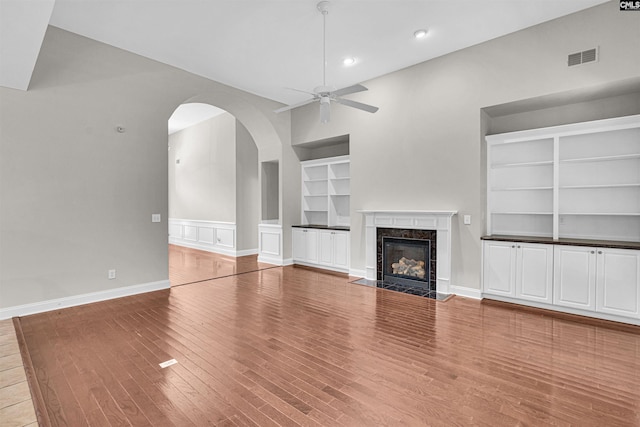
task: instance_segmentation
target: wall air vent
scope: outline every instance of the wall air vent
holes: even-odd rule
[[[596,62],[598,59],[598,48],[594,48],[580,52],[574,53],[568,55],[568,60],[567,62],[569,67],[586,63],[592,62]]]

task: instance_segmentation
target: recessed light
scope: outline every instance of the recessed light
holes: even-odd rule
[[[343,65],[348,66],[354,65],[356,62],[355,58],[351,57],[350,57],[343,59]]]
[[[417,39],[422,39],[426,37],[428,33],[428,30],[426,29],[419,29],[414,32],[414,37]]]

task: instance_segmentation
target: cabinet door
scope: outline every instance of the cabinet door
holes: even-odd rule
[[[313,263],[318,263],[318,231],[313,229],[305,229],[305,261]]]
[[[600,312],[630,317],[640,318],[640,251],[616,249],[603,249],[598,249],[597,260],[597,272],[596,287],[597,291],[596,310]]]
[[[554,304],[558,305],[586,310],[595,310],[595,289],[596,267],[596,256],[594,248],[587,247],[559,246],[554,247]]]
[[[484,241],[484,270],[483,291],[488,294],[500,295],[513,297],[515,294],[515,252],[516,254],[515,243],[510,242]]]
[[[348,269],[349,267],[349,247],[350,245],[349,232],[343,231],[335,231],[333,238],[333,262],[335,267],[339,268]]]
[[[293,260],[298,260],[303,261],[307,258],[305,253],[306,247],[305,230],[300,228],[292,228],[292,256]]]
[[[331,266],[333,263],[333,231],[323,231],[318,232],[319,243],[318,248],[318,263],[321,264]]]
[[[516,268],[516,297],[523,299],[547,303],[553,303],[552,289],[553,285],[553,246],[542,244],[528,244],[517,243]]]

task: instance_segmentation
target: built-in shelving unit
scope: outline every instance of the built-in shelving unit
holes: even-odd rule
[[[489,235],[506,235],[629,241],[640,242],[640,115],[618,118],[487,136],[487,231]]]
[[[336,157],[302,162],[302,216],[301,220],[303,224],[335,226],[349,226],[350,222],[350,167],[349,156]]]

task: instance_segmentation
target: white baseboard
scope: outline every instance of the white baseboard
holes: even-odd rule
[[[66,297],[33,303],[10,307],[0,309],[0,320],[23,316],[76,306],[118,298],[170,288],[170,283],[168,279],[160,281],[117,288],[108,290]]]
[[[277,257],[270,257],[263,254],[264,255],[259,254],[257,260],[259,262],[271,264],[275,265],[280,266],[284,265],[282,259]]]
[[[257,255],[258,253],[258,249],[249,249],[245,250],[237,250],[235,251],[236,255],[236,257],[246,256],[253,255]]]
[[[292,264],[294,263],[292,258],[288,258],[290,259],[284,259],[282,263],[283,267],[284,266],[294,265]]]
[[[450,285],[449,288],[449,293],[461,296],[480,300],[482,297],[482,292],[480,289],[476,289],[467,287]]]
[[[366,271],[364,270],[350,269],[349,271],[349,275],[352,276],[360,278],[365,278],[366,276]]]

